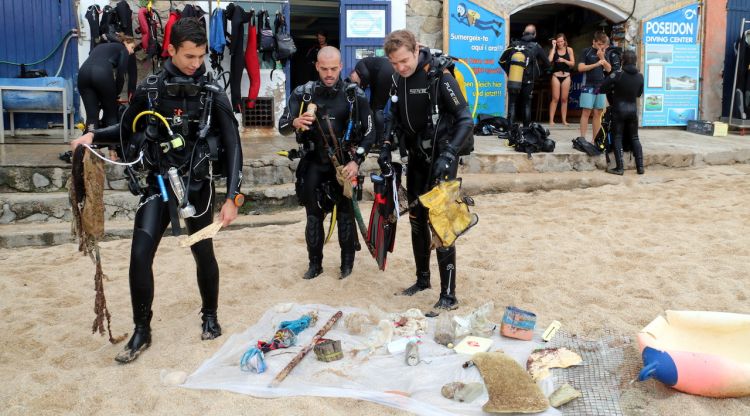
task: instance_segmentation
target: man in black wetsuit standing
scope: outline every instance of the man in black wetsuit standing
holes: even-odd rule
[[[535,41],[536,37],[536,26],[529,24],[525,28],[520,40],[514,41],[504,52],[499,61],[500,66],[509,74],[510,63],[512,55],[517,51],[522,51],[527,58],[524,69],[522,82],[519,90],[508,88],[508,120],[512,123],[516,123],[519,117],[518,110],[519,105],[522,112],[522,122],[524,127],[528,127],[531,122],[531,112],[532,96],[535,82],[544,73],[548,72],[550,68],[549,60],[541,46]]]
[[[473,121],[466,101],[460,91],[459,85],[448,69],[449,59],[432,55],[428,49],[418,47],[414,34],[406,30],[396,30],[386,37],[384,47],[387,56],[397,74],[395,87],[397,100],[391,107],[393,128],[397,129],[408,151],[407,194],[410,207],[409,216],[411,227],[412,245],[416,268],[416,283],[400,293],[410,296],[420,291],[430,288],[430,273],[431,235],[428,223],[428,210],[422,206],[413,204],[419,196],[427,192],[440,181],[455,179],[460,156],[468,154],[472,149],[472,139]],[[455,246],[437,248],[437,256],[440,279],[440,297],[434,308],[451,310],[457,308],[458,301],[455,293],[456,271],[456,253]],[[392,145],[387,131],[379,159],[382,169],[390,163]]]
[[[296,187],[298,199],[305,207],[307,220],[305,234],[309,263],[304,279],[313,279],[323,272],[322,264],[324,239],[323,219],[336,205],[338,234],[341,253],[340,278],[345,278],[351,274],[356,251],[359,247],[352,202],[345,194],[352,189],[352,180],[358,177],[359,168],[375,139],[372,116],[365,93],[353,83],[345,83],[340,77],[342,65],[340,52],[335,47],[325,46],[318,52],[316,66],[320,80],[309,82],[295,88],[279,121],[279,132],[285,136],[296,132],[302,155],[296,173],[297,178]],[[337,182],[337,169],[341,172],[343,184]]]
[[[628,138],[634,156],[638,175],[644,173],[643,153],[638,134],[638,111],[637,98],[643,94],[644,80],[636,65],[637,61],[635,52],[629,50],[624,52],[622,59],[622,71],[613,72],[602,82],[601,91],[606,94],[611,93],[612,99],[610,106],[612,113],[612,126],[613,148],[615,156],[616,167],[606,169],[609,174],[623,175],[624,171],[623,156],[623,140]]]
[[[212,178],[212,163],[220,163],[226,173],[226,196],[217,219],[227,226],[236,218],[244,198],[240,192],[242,157],[238,128],[229,102],[223,90],[206,75],[204,62],[207,40],[205,31],[196,19],[184,18],[173,25],[169,47],[170,58],[165,61],[163,71],[150,76],[140,84],[120,123],[85,134],[71,143],[73,149],[82,144],[124,142],[125,160],[135,161],[142,151],[144,155],[140,180],[134,175],[130,190],[141,194],[141,201],[136,213],[130,259],[129,280],[135,330],[125,349],[114,359],[121,363],[132,362],[151,344],[151,327],[154,280],[152,266],[159,243],[171,220],[173,234],[179,233],[179,217],[184,218],[187,229],[191,234],[213,223],[214,184]],[[190,247],[196,263],[198,285],[202,302],[202,340],[210,340],[222,335],[217,317],[219,282],[219,271],[211,239],[205,239]],[[211,116],[207,118],[203,108],[212,102]]]
[[[389,95],[390,87],[393,81],[392,77],[394,73],[393,67],[386,57],[366,57],[357,62],[354,69],[350,75],[350,79],[357,84],[364,90],[370,87],[370,106],[373,113],[376,131],[376,142],[382,141],[384,130],[384,112],[389,100]]]

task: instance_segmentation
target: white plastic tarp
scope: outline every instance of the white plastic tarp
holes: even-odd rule
[[[352,349],[366,349],[368,345],[368,330],[362,335],[352,335],[345,329],[343,321],[347,314],[366,311],[353,308],[341,308],[345,316],[324,337],[341,341],[344,359],[328,363],[317,360],[312,350],[278,387],[270,388],[269,383],[305,345],[309,344],[316,333],[338,309],[323,305],[294,305],[287,312],[276,312],[287,308],[275,308],[267,311],[257,323],[242,333],[230,336],[222,347],[187,378],[182,387],[198,389],[226,390],[266,398],[293,396],[341,397],[365,400],[423,415],[488,415],[480,409],[488,399],[487,391],[471,403],[462,403],[444,398],[441,394],[441,387],[448,382],[483,382],[476,367],[462,368],[462,364],[470,359],[469,355],[459,354],[433,341],[435,318],[428,318],[429,331],[421,337],[419,346],[420,364],[412,367],[405,364],[405,353],[390,355],[383,346],[370,355],[365,351],[352,355]],[[267,370],[262,374],[240,371],[240,359],[246,351],[260,340],[269,342],[281,321],[298,319],[310,311],[317,311],[319,316],[316,326],[302,331],[298,336],[297,345],[266,354]],[[529,354],[538,346],[538,336],[532,341],[523,341],[500,337],[495,330],[490,351],[502,350],[524,367]],[[548,396],[553,388],[549,377],[541,387]],[[549,416],[562,414],[552,407],[539,415]]]

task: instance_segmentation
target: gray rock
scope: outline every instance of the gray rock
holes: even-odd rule
[[[28,216],[22,219],[17,221],[19,223],[25,223],[42,222],[46,222],[49,217],[48,215],[41,213],[35,213],[33,214]]]
[[[12,222],[16,219],[17,215],[12,211],[10,205],[6,203],[7,204],[3,204],[2,213],[0,217],[0,224],[8,224]]]

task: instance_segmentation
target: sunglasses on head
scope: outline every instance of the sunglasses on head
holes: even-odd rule
[[[198,95],[203,89],[200,84],[196,84],[194,79],[189,77],[173,77],[165,80],[164,84],[167,95],[172,96],[188,96],[190,97]]]

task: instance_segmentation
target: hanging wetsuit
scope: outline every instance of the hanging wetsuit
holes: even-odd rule
[[[251,11],[248,19],[249,23],[248,28],[248,39],[245,54],[245,62],[250,84],[246,104],[247,108],[254,108],[256,99],[258,95],[260,87],[260,66],[258,58],[257,38],[256,27],[253,20],[253,11]]]
[[[121,0],[115,7],[115,12],[117,16],[118,24],[118,29],[126,35],[133,36],[132,17],[132,10],[126,0]]]
[[[355,66],[354,70],[357,74],[360,80],[360,85],[362,89],[370,88],[370,106],[374,116],[376,131],[376,142],[382,142],[384,126],[384,110],[386,105],[389,101],[389,93],[392,82],[392,77],[394,73],[393,67],[386,57],[367,57],[360,60]]]
[[[90,46],[90,53],[98,43],[100,35],[99,26],[99,17],[101,13],[101,8],[97,5],[93,5],[88,7],[86,12],[85,17],[89,25],[91,31]]]
[[[338,234],[341,256],[340,277],[345,278],[352,272],[357,244],[357,233],[354,219],[352,201],[342,195],[342,186],[336,181],[336,172],[319,130],[314,123],[310,129],[297,135],[297,141],[303,145],[303,155],[296,172],[297,178],[296,188],[299,201],[305,207],[307,219],[305,233],[309,263],[309,267],[303,278],[311,279],[322,273],[324,234],[323,220],[326,213],[332,210],[336,205]],[[361,164],[374,141],[374,132],[371,115],[364,92],[353,84],[346,84],[340,80],[333,87],[327,87],[320,81],[310,82],[296,88],[289,97],[286,107],[279,121],[279,132],[283,135],[289,135],[295,132],[293,121],[300,116],[300,109],[306,110],[308,104],[313,103],[318,106],[317,117],[326,135],[329,135],[328,126],[323,117],[326,113],[330,116],[332,128],[338,140],[344,138],[350,119],[358,126],[351,135],[349,143],[342,140],[347,160],[339,161],[342,166],[352,160]],[[335,145],[329,141],[327,147],[332,149]],[[353,102],[354,107],[350,106],[349,99]],[[350,89],[346,90],[346,85],[351,85]],[[355,149],[362,147],[361,153]]]
[[[214,71],[223,72],[223,69],[221,63],[226,45],[226,40],[224,22],[224,9],[218,8],[213,11],[210,21],[209,45],[211,66]]]
[[[78,71],[78,86],[80,94],[86,113],[86,125],[89,130],[99,127],[99,109],[103,110],[102,126],[107,126],[117,123],[117,99],[124,84],[124,78],[128,65],[129,54],[125,45],[118,42],[102,43],[94,49]]]
[[[201,66],[192,76],[183,75],[168,58],[164,63],[163,72],[150,76],[140,84],[133,99],[120,124],[95,131],[93,143],[119,143],[121,129],[129,160],[134,159],[141,150],[150,155],[145,165],[147,186],[143,189],[139,207],[136,214],[131,251],[129,277],[135,331],[126,348],[116,359],[121,362],[133,361],[140,351],[151,342],[150,322],[152,315],[151,307],[154,295],[154,279],[152,265],[161,239],[174,214],[176,197],[166,178],[166,172],[171,167],[176,167],[188,193],[187,199],[196,209],[196,215],[185,219],[188,232],[193,233],[212,223],[215,192],[207,165],[209,144],[198,138],[198,126],[206,102],[205,67]],[[213,139],[221,148],[217,163],[223,164],[227,177],[226,199],[232,200],[239,192],[241,182],[242,154],[237,126],[225,94],[219,92],[214,94],[208,143]],[[196,262],[197,280],[202,302],[202,339],[212,339],[222,334],[217,318],[219,283],[219,271],[211,238],[191,245],[191,251]],[[149,102],[156,105],[152,109],[167,118],[172,130],[184,136],[184,144],[178,148],[172,148],[170,139],[161,121],[148,116],[140,117],[136,126],[137,133],[132,132],[132,124],[138,114],[149,109]],[[156,175],[163,175],[167,184],[168,202],[163,201]]]
[[[638,174],[643,174],[644,170],[642,147],[639,140],[638,131],[638,113],[637,98],[643,94],[644,84],[643,76],[634,64],[624,65],[621,72],[614,72],[607,77],[603,83],[601,89],[605,93],[610,92],[613,100],[610,106],[612,113],[612,136],[616,165],[616,169],[608,169],[607,172],[622,175],[624,171],[623,158],[623,142],[624,138],[630,139]]]
[[[438,180],[455,179],[460,155],[465,155],[473,129],[471,113],[455,78],[449,73],[442,72],[435,74],[440,65],[438,59],[433,57],[427,49],[421,49],[419,53],[416,72],[407,78],[395,76],[397,103],[391,105],[392,126],[399,131],[408,151],[407,194],[410,206],[423,194],[430,190]],[[428,210],[417,203],[409,212],[413,253],[416,267],[416,283],[401,293],[409,296],[431,287],[430,279],[431,236],[428,221]],[[455,262],[456,254],[455,246],[437,248],[437,256],[441,287],[440,296],[435,308],[456,309],[458,301],[455,294],[456,266]],[[390,143],[386,142],[382,146],[380,159],[381,169],[386,162],[390,163]],[[435,93],[434,101],[437,105],[439,118],[433,123],[431,101]]]
[[[171,33],[172,27],[180,18],[180,12],[176,9],[170,11],[169,17],[167,22],[164,28],[163,46],[161,54],[162,58],[166,58],[169,57],[168,45],[170,44]]]
[[[225,13],[231,24],[231,32],[230,53],[231,57],[230,72],[230,86],[231,102],[233,111],[237,113],[242,113],[241,92],[241,85],[242,73],[245,68],[245,64],[243,47],[244,33],[244,25],[248,20],[248,15],[241,6],[231,3],[226,8]]]
[[[132,10],[126,0],[122,0],[114,7],[117,17],[118,25],[118,29],[126,35],[130,36],[134,36],[132,21]],[[137,83],[137,63],[135,55],[129,55],[127,72],[128,78],[127,90],[129,99],[134,94]]]

